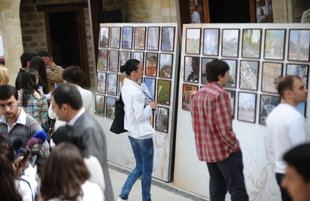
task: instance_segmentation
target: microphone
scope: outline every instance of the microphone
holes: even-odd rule
[[[39,144],[43,144],[46,139],[47,139],[47,135],[46,132],[42,130],[42,131],[37,132],[33,137],[34,138],[35,138],[39,140]]]
[[[23,158],[19,164],[19,167],[21,167],[21,166],[28,158],[34,145],[39,143],[39,140],[36,138],[31,138],[28,142],[26,146],[27,151],[26,152],[24,156],[23,157]]]
[[[22,148],[23,142],[20,138],[16,138],[12,143],[12,146],[15,152],[16,157],[19,153],[21,146]]]
[[[31,150],[31,154],[32,156],[29,162],[29,165],[30,163],[33,167],[36,163],[38,158],[42,156],[44,152],[44,147],[40,144],[35,144]]]

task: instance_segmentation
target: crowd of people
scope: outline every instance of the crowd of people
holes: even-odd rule
[[[0,65],[0,179],[2,183],[0,187],[0,200],[24,201],[99,200],[115,201],[107,161],[107,143],[105,134],[99,123],[94,118],[94,99],[91,91],[84,89],[80,86],[84,79],[84,74],[78,66],[71,66],[63,69],[55,64],[44,50],[37,53],[23,53],[20,58],[22,66],[16,78],[15,87],[8,84],[10,78],[7,67]],[[225,200],[226,193],[229,192],[233,201],[246,201],[250,199],[247,193],[243,171],[242,151],[232,127],[232,112],[229,94],[223,89],[230,78],[228,63],[215,59],[206,64],[206,76],[208,84],[200,89],[193,98],[191,111],[193,128],[195,135],[197,153],[199,160],[206,162],[210,175],[210,200]],[[269,115],[266,122],[270,146],[269,150],[275,157],[275,176],[280,188],[283,201],[290,200],[302,201],[310,200],[310,150],[309,137],[305,117],[298,112],[296,108],[298,104],[307,100],[307,89],[302,79],[296,76],[288,76],[281,79],[277,87],[278,92],[282,101]],[[150,98],[148,88],[142,83],[138,83],[143,73],[141,62],[135,59],[129,59],[119,70],[127,74],[120,92],[125,106],[124,129],[126,129],[136,162],[136,166],[128,176],[116,201],[128,200],[130,192],[137,179],[141,177],[142,201],[151,201],[151,188],[154,152],[153,139],[154,130],[149,122],[153,110],[157,108],[157,103]],[[56,118],[55,131],[48,139],[45,132],[51,127],[48,120]]]

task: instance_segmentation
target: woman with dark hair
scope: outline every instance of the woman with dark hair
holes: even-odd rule
[[[142,69],[142,65],[137,59],[129,59],[125,65],[121,66],[121,72],[126,72],[127,76],[124,81],[121,91],[122,98],[125,105],[124,109],[125,111],[124,127],[128,132],[128,137],[132,147],[136,162],[136,166],[132,172],[131,172],[122,188],[121,193],[119,196],[118,201],[127,200],[132,187],[138,178],[142,175],[141,179],[142,183],[142,195],[143,201],[151,201],[151,193],[150,195],[152,177],[154,149],[153,148],[153,136],[154,130],[149,122],[149,119],[152,115],[152,109],[157,108],[157,103],[149,100],[151,100],[149,91],[147,89],[144,84],[137,83],[137,80],[141,79],[143,71]]]
[[[69,142],[75,145],[81,152],[82,153],[86,153],[84,152],[87,148],[87,147],[84,142],[82,133],[76,128],[72,126],[68,125],[66,125],[58,128],[54,134],[52,138],[56,146],[61,143],[64,142]],[[98,184],[104,194],[104,192],[105,188],[104,177],[102,169],[100,164],[97,158],[93,156],[89,155],[84,155],[84,161],[90,174],[90,176],[89,181],[93,183]]]
[[[23,167],[24,169],[26,165],[18,166],[22,159],[22,157],[17,158],[14,163],[14,151],[12,147],[6,139],[2,136],[0,136],[0,179],[1,183],[0,188],[0,200],[21,201],[34,201],[37,190],[37,183],[35,179],[36,168],[29,167],[24,170],[24,175],[20,176]]]
[[[71,83],[75,84],[75,85],[79,91],[82,97],[83,102],[83,106],[88,113],[93,116],[95,111],[94,110],[94,104],[95,106],[93,95],[91,91],[84,89],[80,86],[84,80],[84,74],[80,67],[76,66],[68,66],[63,72],[62,77],[65,83]],[[55,112],[52,109],[52,105],[50,105],[48,112],[48,114],[51,119],[55,119],[57,117]],[[61,121],[57,118],[55,124],[55,130],[59,127],[66,124],[64,123],[66,122]]]
[[[90,174],[85,166],[84,161],[82,154],[78,148],[74,145],[70,143],[64,142],[56,146],[56,147],[51,153],[45,164],[43,172],[41,178],[41,185],[40,190],[41,196],[44,201],[61,201],[65,200],[86,201],[92,200],[93,201],[103,201],[103,194],[100,188],[97,184],[92,183],[88,181]]]
[[[48,85],[48,80],[46,72],[45,64],[43,60],[40,56],[34,56],[30,61],[30,69],[34,69],[38,71],[39,75],[39,84],[38,82],[40,89],[39,89],[42,93],[46,94],[48,94],[50,93]]]
[[[23,72],[22,77],[22,88],[18,91],[20,100],[19,106],[23,108],[26,113],[30,115],[39,122],[44,130],[47,131],[48,127],[48,102],[45,96],[38,90],[39,88],[38,82],[39,78],[38,72],[34,69],[28,69]]]

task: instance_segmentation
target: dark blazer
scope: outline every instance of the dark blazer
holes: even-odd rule
[[[114,201],[113,189],[112,187],[107,161],[107,153],[106,138],[104,132],[99,124],[89,113],[85,111],[77,120],[73,126],[81,131],[82,132],[84,141],[87,146],[87,149],[83,152],[84,156],[91,155],[97,158],[102,168],[104,176],[105,188],[105,200],[110,201]]]

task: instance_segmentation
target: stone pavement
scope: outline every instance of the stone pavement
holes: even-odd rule
[[[208,200],[208,199],[184,190],[179,188],[175,186],[171,183],[167,183],[157,179],[153,177],[151,192],[152,197],[152,201],[204,201]],[[114,196],[117,198],[124,183],[131,170],[127,168],[118,165],[112,162],[108,162],[109,166],[109,170],[111,178],[114,191]],[[139,178],[132,189],[128,201],[142,201],[141,190],[141,181]]]

